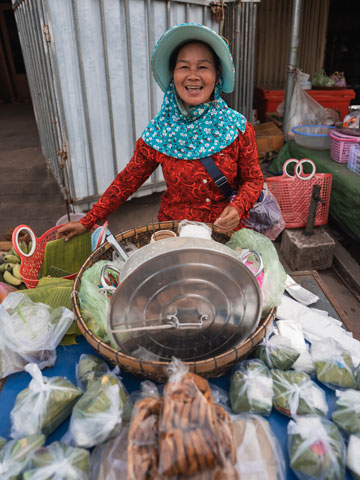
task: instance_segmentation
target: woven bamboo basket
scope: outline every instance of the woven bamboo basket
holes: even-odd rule
[[[158,381],[166,381],[168,377],[167,371],[169,362],[165,361],[146,361],[127,355],[103,342],[88,328],[81,314],[78,297],[83,273],[95,263],[100,260],[112,258],[113,247],[106,242],[93,252],[80,269],[75,280],[72,295],[73,309],[76,321],[81,332],[90,345],[112,365],[119,365],[122,369],[140,377],[152,379]],[[203,360],[188,362],[184,362],[192,372],[196,373],[206,378],[221,376],[232,366],[249,355],[258,343],[262,340],[274,321],[276,309],[272,309],[266,318],[262,319],[256,331],[245,341],[235,347],[220,355]],[[139,248],[149,243],[152,234],[157,231],[165,229],[177,232],[178,222],[173,221],[169,222],[160,222],[137,228],[131,229],[115,236],[120,243],[125,240],[134,244]],[[231,236],[213,231],[213,239],[225,244]]]

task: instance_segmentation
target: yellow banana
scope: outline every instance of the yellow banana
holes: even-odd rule
[[[13,266],[14,264],[9,263],[5,263],[0,265],[0,272],[4,272],[7,271],[11,272],[13,268]]]
[[[18,286],[21,285],[22,281],[22,279],[17,278],[10,273],[9,271],[5,271],[4,274],[4,280],[5,282],[14,286]]]
[[[20,273],[20,264],[14,264],[13,267],[12,271],[12,275],[22,280],[22,277]]]
[[[8,255],[4,255],[4,257],[3,257],[6,263],[11,263],[15,264],[16,263],[20,263],[20,257],[18,255],[6,254]]]

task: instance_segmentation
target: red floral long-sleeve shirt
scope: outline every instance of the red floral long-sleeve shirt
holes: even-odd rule
[[[99,220],[103,220],[114,211],[144,183],[159,165],[161,165],[167,188],[162,196],[158,219],[162,221],[187,219],[200,222],[213,223],[220,215],[229,202],[222,192],[215,184],[200,160],[186,160],[174,158],[153,149],[140,138],[137,142],[133,156],[128,164],[118,175],[98,201],[80,222],[89,229]],[[261,192],[263,184],[263,177],[259,164],[254,129],[248,122],[244,134],[240,133],[233,143],[211,157],[226,177],[233,190],[237,191],[236,197],[230,202],[237,209],[241,219],[247,218],[248,212],[257,200]]]

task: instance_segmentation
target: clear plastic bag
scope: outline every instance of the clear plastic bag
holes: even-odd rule
[[[31,436],[20,438],[22,439],[8,441],[0,450],[0,476],[1,480],[12,480],[22,478],[21,475],[25,470],[29,462],[31,456],[33,452],[43,445],[44,445],[46,437],[43,435],[31,435]]]
[[[273,386],[274,394],[273,403],[275,408],[281,413],[294,418],[300,415],[326,415],[328,411],[328,406],[326,400],[325,392],[314,382],[310,378],[306,373],[293,371],[282,371],[274,368],[271,372],[273,380]]]
[[[323,107],[304,90],[301,85],[300,74],[298,69],[293,92],[290,103],[289,115],[286,123],[284,126],[285,142],[294,139],[294,135],[291,128],[301,125],[315,125],[313,124],[323,125],[327,117],[326,109]]]
[[[105,374],[110,373],[110,369],[106,363],[99,357],[95,355],[89,354],[82,354],[76,367],[76,374],[77,386],[83,391],[84,391]]]
[[[263,303],[263,315],[267,315],[273,307],[280,305],[286,282],[286,273],[280,261],[275,247],[270,239],[259,233],[249,229],[244,228],[233,233],[231,239],[225,244],[239,253],[244,249],[254,250],[258,252],[262,259],[264,264],[264,276],[261,287]]]
[[[336,401],[336,408],[332,415],[332,419],[337,426],[348,435],[359,433],[360,435],[360,391],[352,389],[348,389],[344,391],[336,391],[337,400]]]
[[[14,292],[7,296],[0,306],[0,379],[12,373],[23,370],[26,363],[37,363],[40,369],[54,365],[56,358],[56,348],[73,322],[73,313],[64,307],[54,309],[43,303],[34,303],[25,295],[20,292]]]
[[[360,480],[360,457],[359,453],[360,449],[360,433],[358,433],[350,436],[348,444],[347,453],[346,465],[350,471],[352,476],[354,480]]]
[[[273,399],[273,381],[269,370],[265,364],[260,360],[245,360],[236,365],[233,369],[231,378],[230,391],[230,396],[232,411],[236,413],[246,412],[255,414],[270,415],[272,409]]]
[[[258,415],[244,414],[240,414],[232,417],[232,427],[237,454],[236,469],[239,475],[239,479],[254,480],[285,480],[285,461],[283,456],[281,447],[271,429],[270,425],[267,420]]]
[[[262,192],[263,194],[261,201],[256,202],[252,209],[249,212],[249,217],[244,222],[245,226],[264,235],[274,241],[285,228],[285,222],[282,215],[280,207],[275,197],[268,189],[265,184]]]
[[[272,331],[270,329],[254,350],[254,356],[262,361],[270,368],[274,368],[282,370],[286,370],[290,369],[299,357],[300,353],[296,349],[292,347],[291,342],[288,338],[280,335],[272,335]]]
[[[90,455],[88,451],[84,449],[70,447],[63,443],[59,442],[54,442],[48,446],[38,449],[31,457],[25,473],[23,475],[23,480],[88,480],[90,473]]]
[[[127,447],[129,430],[129,426],[127,423],[118,436],[106,442],[96,446],[91,455],[91,480],[114,480],[127,479]]]
[[[11,438],[17,438],[42,433],[49,436],[70,414],[73,406],[82,393],[81,390],[76,387],[65,377],[44,377],[36,364],[29,364],[24,368],[32,377],[28,387],[20,392],[16,398],[15,404],[10,413],[11,423]]]
[[[62,439],[65,443],[72,444],[78,447],[89,448],[93,447],[116,436],[121,432],[125,420],[130,417],[131,407],[128,394],[120,379],[116,377],[114,373],[104,375],[94,382],[85,392],[73,409],[70,421],[69,430]]]
[[[121,268],[123,262],[119,261],[99,260],[83,273],[79,292],[79,298],[81,313],[88,327],[99,339],[117,349],[108,331],[107,319],[110,309],[110,298],[101,286],[101,271],[104,265],[112,265],[117,268]]]
[[[346,455],[344,442],[338,429],[335,424],[324,418],[316,416],[306,416],[297,418],[296,422],[292,420],[288,423],[287,434],[288,432],[288,448],[290,460],[290,466],[300,480],[305,480],[312,478],[322,480],[337,480],[345,478],[345,455]]]
[[[202,222],[198,222],[186,220],[179,221],[178,229],[179,237],[188,237],[203,238],[211,240],[212,238],[212,231],[210,227]]]
[[[356,389],[357,387],[354,367],[350,353],[343,349],[343,348],[337,341],[332,338],[326,338],[312,343],[311,350],[311,356],[316,368],[316,375],[318,380],[330,388],[351,388]]]

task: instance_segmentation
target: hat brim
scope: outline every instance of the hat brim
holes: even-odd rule
[[[198,24],[182,24],[171,28],[160,38],[153,51],[151,62],[151,67],[155,80],[163,91],[166,91],[172,77],[169,67],[169,63],[171,55],[176,48],[183,43],[193,40],[204,42],[212,48],[220,60],[221,64],[222,91],[229,93],[233,91],[235,82],[235,74],[232,56],[229,48],[224,39],[211,29],[205,26]]]

